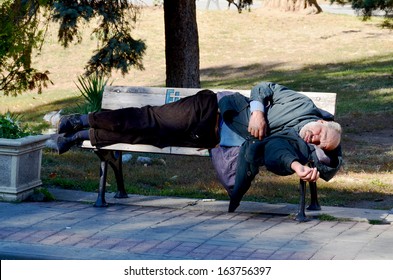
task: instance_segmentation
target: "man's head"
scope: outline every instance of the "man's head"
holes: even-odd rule
[[[330,121],[320,120],[308,123],[300,130],[299,134],[304,141],[314,144],[323,150],[327,151],[335,149],[340,143],[342,130],[340,125],[336,122]]]

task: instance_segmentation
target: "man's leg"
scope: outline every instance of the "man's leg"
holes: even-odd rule
[[[62,154],[66,152],[73,146],[85,140],[89,140],[89,131],[87,130],[82,130],[72,134],[59,134],[57,140],[57,149],[59,154]]]
[[[156,125],[154,116],[152,116],[152,106],[145,106],[140,108],[134,107],[124,108],[120,109],[103,111],[91,113],[88,116],[88,121],[91,128],[100,129],[121,133],[136,131],[141,130],[146,130],[150,128],[154,128]]]
[[[104,145],[111,142],[118,142],[134,144],[140,143],[154,145],[159,147],[174,146],[214,147],[218,142],[215,131],[217,116],[217,96],[212,92],[207,90],[203,90],[194,95],[182,98],[178,101],[160,106],[146,106],[139,108],[128,108],[111,111],[94,113],[89,115],[89,123],[94,130],[90,134],[90,139],[93,145]]]
[[[61,117],[57,126],[57,134],[65,134],[63,133],[71,134],[87,128],[90,126],[88,122],[88,116],[87,114],[83,115],[79,114],[75,114],[73,115],[69,115],[63,116]]]
[[[218,140],[216,136],[215,129],[217,114],[217,98],[215,94],[208,90],[203,90],[195,95],[183,98],[178,101],[160,106],[146,106],[139,108],[135,107],[104,111],[92,113],[88,115],[74,115],[63,119],[64,127],[61,132],[67,131],[67,134],[72,134],[77,130],[88,125],[91,128],[89,132],[89,139],[93,145],[106,145],[115,143],[148,144],[163,147],[173,145],[180,145],[210,148],[215,146]],[[75,143],[75,139],[68,136],[67,140],[61,139],[62,144],[68,146],[72,143]],[[84,121],[87,116],[88,122]]]

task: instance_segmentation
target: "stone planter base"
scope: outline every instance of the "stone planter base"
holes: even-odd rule
[[[20,201],[25,199],[33,193],[35,187],[42,185],[41,176],[41,170],[42,150],[45,146],[46,140],[50,138],[50,135],[37,135],[35,136],[29,136],[18,139],[8,139],[0,138],[0,200],[7,201]]]

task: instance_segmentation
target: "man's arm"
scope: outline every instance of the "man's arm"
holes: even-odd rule
[[[250,106],[251,114],[248,128],[248,132],[253,136],[261,140],[266,136],[267,129],[267,125],[264,113],[265,113],[265,107],[268,103],[268,102],[272,97],[274,93],[274,84],[269,82],[261,82],[252,88],[250,97],[251,101]]]
[[[265,135],[266,137],[266,133],[267,127],[266,120],[264,114],[265,111],[264,106],[260,101],[251,101],[250,106],[251,115],[250,118],[248,128],[248,132],[253,136],[259,139],[260,140],[262,140]]]
[[[299,177],[301,179],[305,181],[312,182],[318,180],[320,174],[316,168],[312,168],[307,165],[308,160],[310,156],[310,151],[306,143],[299,137],[295,137],[290,134],[284,134],[281,136],[272,136],[269,141],[266,141],[264,148],[264,162],[267,169],[268,170],[278,175],[284,176],[296,173]]]

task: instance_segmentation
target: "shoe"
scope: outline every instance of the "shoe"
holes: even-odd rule
[[[235,210],[239,207],[240,203],[241,202],[235,201],[231,199],[229,205],[228,212],[231,213],[235,212]]]
[[[66,137],[62,136],[58,136],[56,144],[57,144],[57,150],[59,155],[64,153],[70,150],[70,148],[76,144],[76,141],[72,140],[71,139],[71,138]]]
[[[70,115],[62,116],[59,121],[58,124],[57,130],[57,134],[72,133],[74,133],[83,129],[84,127],[81,119],[81,115],[79,114],[73,114],[75,115]]]

